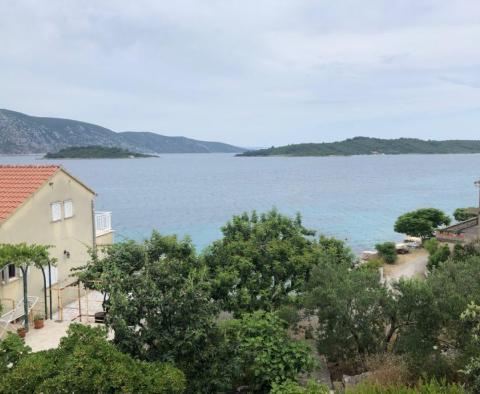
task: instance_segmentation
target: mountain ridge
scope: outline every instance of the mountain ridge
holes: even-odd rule
[[[343,156],[384,154],[388,155],[403,154],[439,154],[480,153],[480,140],[425,140],[414,138],[385,139],[366,137],[355,137],[346,140],[334,142],[293,144],[282,146],[243,152],[237,155],[242,157],[265,156]]]
[[[54,152],[68,147],[89,146],[95,145],[107,147],[116,147],[142,153],[237,153],[245,151],[245,149],[220,142],[195,140],[185,137],[172,137],[150,132],[117,132],[95,124],[71,119],[33,116],[19,112],[6,109],[0,109],[0,154],[26,154]]]

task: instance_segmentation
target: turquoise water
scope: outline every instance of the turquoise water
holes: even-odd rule
[[[289,214],[301,212],[305,225],[321,233],[345,239],[356,252],[372,248],[376,242],[402,239],[401,235],[393,233],[393,224],[397,216],[411,209],[431,206],[440,208],[451,214],[456,207],[477,205],[478,198],[473,183],[480,175],[480,155],[416,155],[295,158],[237,158],[229,154],[170,154],[154,159],[78,160],[54,160],[98,192],[96,209],[113,211],[113,223],[117,232],[116,239],[131,238],[139,240],[148,236],[154,228],[165,234],[190,235],[199,250],[221,236],[220,228],[232,215],[251,210],[265,211],[275,206],[282,212]],[[40,160],[34,156],[0,156],[0,164],[45,164],[50,161]]]

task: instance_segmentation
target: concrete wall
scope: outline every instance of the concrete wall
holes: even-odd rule
[[[58,276],[58,286],[71,281],[69,277],[71,268],[84,265],[89,260],[88,249],[93,246],[94,232],[92,212],[94,194],[62,171],[58,171],[48,184],[44,185],[21,207],[8,219],[0,225],[0,243],[19,243],[52,245],[54,247],[49,251],[51,256],[57,258]],[[23,296],[22,280],[19,278],[9,283],[0,284],[0,296],[4,307],[12,304],[8,299],[20,300]],[[29,295],[39,296],[40,303],[36,309],[43,310],[43,279],[41,271],[30,266],[28,277]],[[74,216],[65,220],[62,208],[62,219],[52,223],[51,214],[51,203],[69,200],[73,201]],[[73,292],[67,292],[66,299],[62,300],[64,304],[71,301],[75,298]],[[57,301],[56,292],[53,290],[53,298],[54,310],[56,310]],[[66,249],[70,254],[69,258],[63,253]]]

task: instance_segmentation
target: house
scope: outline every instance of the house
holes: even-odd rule
[[[441,242],[456,243],[464,244],[472,242],[480,238],[480,234],[479,217],[477,216],[441,229],[436,232],[436,236],[437,240]]]
[[[57,259],[57,266],[51,268],[52,289],[61,287],[73,281],[70,275],[72,268],[85,265],[89,258],[89,249],[99,245],[113,244],[113,231],[111,225],[111,213],[94,211],[95,192],[58,165],[38,165],[12,166],[0,165],[0,243],[21,243],[51,245],[50,255]],[[4,312],[14,307],[15,303],[23,298],[23,288],[19,270],[12,264],[1,270],[0,287],[0,297]],[[28,277],[28,296],[36,296],[41,304],[39,311],[43,308],[44,285],[42,272],[38,269],[31,267]],[[76,295],[72,291],[62,295],[64,304],[73,301]],[[57,310],[59,295],[52,291],[52,310]]]

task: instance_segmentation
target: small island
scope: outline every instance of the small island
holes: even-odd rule
[[[133,152],[122,148],[116,147],[92,146],[81,146],[77,147],[70,147],[62,149],[54,153],[48,153],[43,157],[46,159],[101,159],[124,158],[144,158],[157,157],[157,156]]]
[[[235,155],[244,157],[257,156],[340,156],[363,155],[379,155],[383,154],[387,155],[410,154],[461,154],[480,153],[480,140],[445,140],[441,141],[429,140],[424,140],[412,138],[384,139],[364,137],[355,137],[344,141],[319,143],[305,143],[289,145],[249,151]]]

